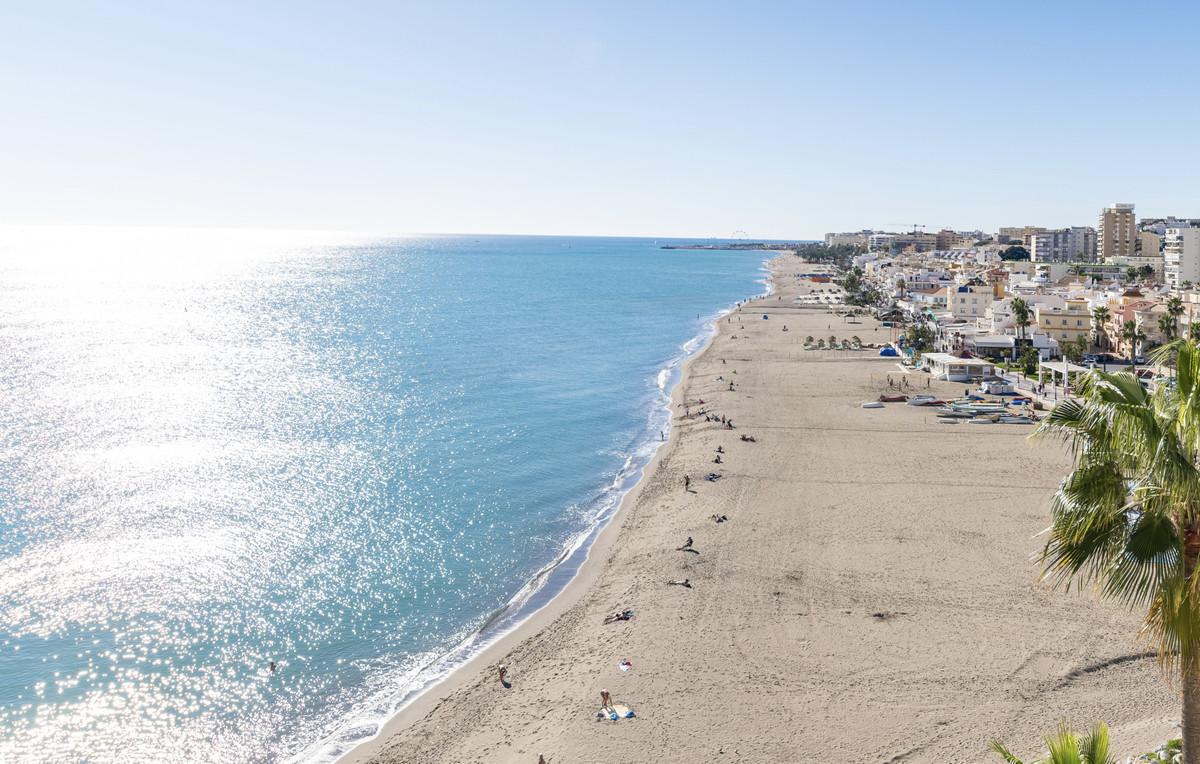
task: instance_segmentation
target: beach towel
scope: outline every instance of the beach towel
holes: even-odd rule
[[[600,709],[597,716],[606,717],[614,722],[621,719],[635,718],[635,713],[631,708],[622,703],[615,703],[610,707]]]

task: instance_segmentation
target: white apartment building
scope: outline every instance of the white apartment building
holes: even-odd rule
[[[1137,228],[1133,204],[1115,203],[1103,210],[1099,217],[1097,240],[1098,255],[1102,261],[1114,257],[1130,257],[1136,255],[1136,246]]]
[[[867,247],[869,240],[870,232],[864,231],[861,232],[827,233],[824,240],[826,246],[846,245]]]
[[[1166,281],[1174,289],[1179,289],[1182,282],[1191,282],[1200,285],[1200,228],[1190,227],[1172,227],[1165,230],[1163,256]]]
[[[1072,262],[1091,261],[1095,259],[1097,243],[1097,232],[1089,227],[1072,227],[1044,231],[1031,234],[1030,239],[1031,261],[1036,262]]]
[[[991,285],[959,284],[961,285],[947,287],[947,303],[946,308],[955,319],[975,319],[983,316],[992,303],[995,297],[995,291]]]

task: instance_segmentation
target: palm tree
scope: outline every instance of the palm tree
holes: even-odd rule
[[[1174,339],[1177,332],[1177,325],[1176,318],[1168,313],[1160,314],[1157,322],[1159,331],[1163,333],[1169,341]]]
[[[1058,435],[1071,444],[1076,464],[1052,499],[1052,523],[1043,553],[1044,576],[1070,586],[1094,583],[1100,594],[1146,611],[1142,633],[1156,644],[1161,666],[1179,677],[1182,690],[1183,749],[1185,763],[1200,764],[1200,345],[1179,339],[1155,351],[1156,361],[1170,353],[1176,356],[1178,371],[1174,385],[1161,385],[1151,395],[1130,372],[1109,373],[1093,371],[1084,376],[1076,391],[1078,398],[1061,401],[1036,430],[1039,436]]]
[[[1057,733],[1046,737],[1045,741],[1048,749],[1048,756],[1030,764],[1116,764],[1110,752],[1109,731],[1103,722],[1097,723],[1089,734],[1081,738],[1064,724],[1060,725]],[[1000,741],[992,741],[992,749],[1002,757],[1009,764],[1024,764],[1015,756]]]
[[[1129,357],[1132,358],[1137,355],[1141,343],[1148,339],[1137,323],[1131,319],[1123,323],[1121,327],[1120,334],[1121,339],[1129,343],[1130,347]]]
[[[1110,315],[1109,309],[1103,305],[1092,309],[1093,330],[1096,338],[1096,344],[1103,348],[1107,340],[1106,325]]]
[[[1166,309],[1167,313],[1171,318],[1175,328],[1169,336],[1173,339],[1178,333],[1178,321],[1180,316],[1182,316],[1185,310],[1182,300],[1176,296],[1172,296],[1167,299],[1166,304]]]
[[[1011,310],[1021,339],[1025,339],[1025,330],[1031,323],[1031,308],[1023,298],[1015,297],[1011,301]]]

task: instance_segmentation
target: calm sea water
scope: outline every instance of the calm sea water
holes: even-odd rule
[[[402,702],[556,592],[585,554],[587,540],[650,455],[666,422],[665,396],[683,354],[696,347],[715,311],[762,290],[762,253],[670,251],[647,239],[436,237],[382,241],[282,239],[268,235],[84,230],[0,235],[0,761],[154,761],[235,762],[328,760],[365,737]]]

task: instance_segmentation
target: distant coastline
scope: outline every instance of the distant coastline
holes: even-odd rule
[[[800,243],[729,242],[716,244],[675,244],[661,245],[660,249],[677,250],[738,250],[761,251],[789,251],[799,247]]]

